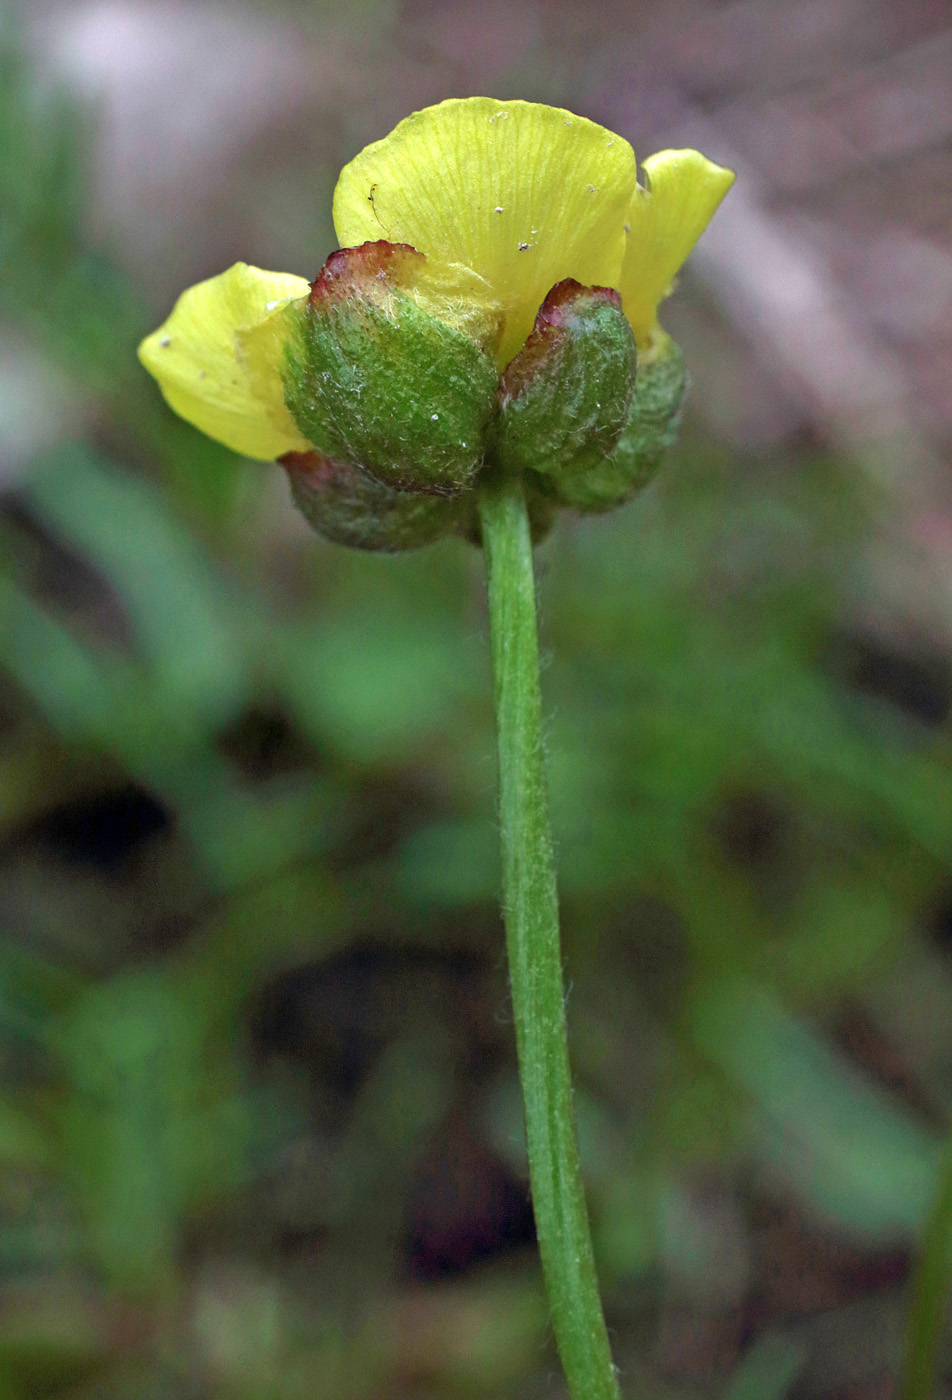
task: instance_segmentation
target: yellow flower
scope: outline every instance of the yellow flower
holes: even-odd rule
[[[288,451],[309,450],[285,406],[279,370],[280,346],[265,344],[264,352],[250,358],[245,346],[246,334],[262,326],[283,303],[308,294],[308,281],[290,274],[271,273],[238,262],[229,270],[183,291],[167,321],[140,344],[138,357],[158,383],[170,407],[184,419],[240,454],[262,460],[273,460]]]
[[[343,246],[380,238],[413,245],[426,255],[429,276],[459,287],[460,297],[497,307],[503,327],[498,357],[502,368],[525,342],[546,293],[559,281],[570,277],[585,285],[616,285],[625,249],[624,225],[636,182],[635,156],[629,143],[606,129],[563,110],[533,103],[476,98],[448,101],[407,117],[386,138],[367,147],[343,170],[334,195],[334,225]]]
[[[415,247],[427,260],[412,294],[458,328],[489,325],[500,370],[523,346],[548,290],[564,279],[618,289],[641,350],[651,347],[659,302],[734,178],[694,151],[664,152],[645,161],[645,184],[639,186],[634,152],[625,139],[568,111],[539,104],[478,98],[450,100],[407,117],[387,137],[367,147],[342,171],[334,197],[334,223],[342,248],[380,240]],[[167,322],[141,344],[139,355],[175,412],[239,453],[265,460],[308,448],[285,405],[282,371],[287,302],[305,299],[310,284],[290,274],[265,272],[241,263],[182,294]]]
[[[657,326],[657,306],[670,289],[674,279],[733,182],[734,173],[715,164],[694,150],[667,150],[650,157],[643,162],[644,184],[636,186],[626,222],[627,244],[618,285],[625,310],[640,348],[649,346]]]

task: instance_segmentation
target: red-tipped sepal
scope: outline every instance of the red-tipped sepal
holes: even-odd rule
[[[539,310],[533,330],[519,354],[510,362],[501,380],[495,452],[502,466],[515,471],[529,470],[558,479],[580,475],[601,463],[616,445],[626,424],[635,386],[636,345],[617,292],[609,288],[586,287],[569,278],[552,288]]]
[[[300,431],[317,450],[334,461],[358,466],[392,490],[451,496],[469,487],[485,455],[487,429],[493,414],[499,375],[484,346],[435,313],[438,303],[421,292],[426,258],[412,247],[380,241],[334,252],[313,284],[303,314],[298,310],[291,323],[285,363],[285,400]]]

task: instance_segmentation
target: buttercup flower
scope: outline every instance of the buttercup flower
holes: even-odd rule
[[[360,511],[420,519],[419,494],[440,498],[425,508],[426,538],[455,527],[468,515],[457,498],[469,491],[488,456],[519,464],[532,491],[579,509],[605,509],[631,495],[671,431],[684,389],[680,358],[656,322],[658,306],[734,177],[695,151],[665,151],[644,161],[640,183],[633,150],[622,137],[564,110],[532,103],[475,98],[447,101],[412,115],[344,167],[334,195],[334,221],[341,247],[314,282],[241,264],[182,293],[168,321],[141,344],[139,355],[175,412],[237,452],[260,460],[285,459],[299,501],[307,495],[309,519],[335,538],[334,508],[322,519],[321,494],[348,503],[347,543],[360,543]],[[403,523],[394,537],[376,528],[369,548],[405,547],[417,540]],[[541,391],[539,375],[559,374],[559,390]],[[661,438],[646,442],[645,422],[661,422]],[[584,472],[614,485],[589,491]],[[580,338],[602,337],[592,350]],[[663,381],[668,409],[657,399]]]

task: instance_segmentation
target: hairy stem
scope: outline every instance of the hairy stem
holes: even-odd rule
[[[618,1400],[619,1394],[600,1300],[579,1161],[567,1046],[555,872],[544,767],[534,575],[529,521],[520,480],[496,471],[481,488],[480,511],[487,566],[491,642],[499,754],[503,904],[533,1203],[544,1278],[555,1336],[573,1400]]]
[[[918,1260],[913,1273],[906,1337],[904,1377],[901,1393],[902,1400],[931,1400],[936,1391],[936,1374],[939,1349],[952,1291],[952,1139],[949,1140],[941,1168],[931,1211],[925,1226]]]

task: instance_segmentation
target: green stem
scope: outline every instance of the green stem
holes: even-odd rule
[[[504,914],[533,1203],[538,1240],[554,1333],[573,1400],[620,1400],[600,1299],[578,1153],[567,1044],[555,874],[544,767],[535,594],[530,526],[520,480],[497,472],[489,477],[480,494],[482,533],[487,562],[491,643],[498,731]]]
[[[901,1394],[902,1400],[931,1400],[934,1394],[938,1353],[952,1289],[952,1140],[950,1140],[940,1172],[932,1207],[924,1231],[919,1257],[913,1275],[906,1339],[904,1376]]]

